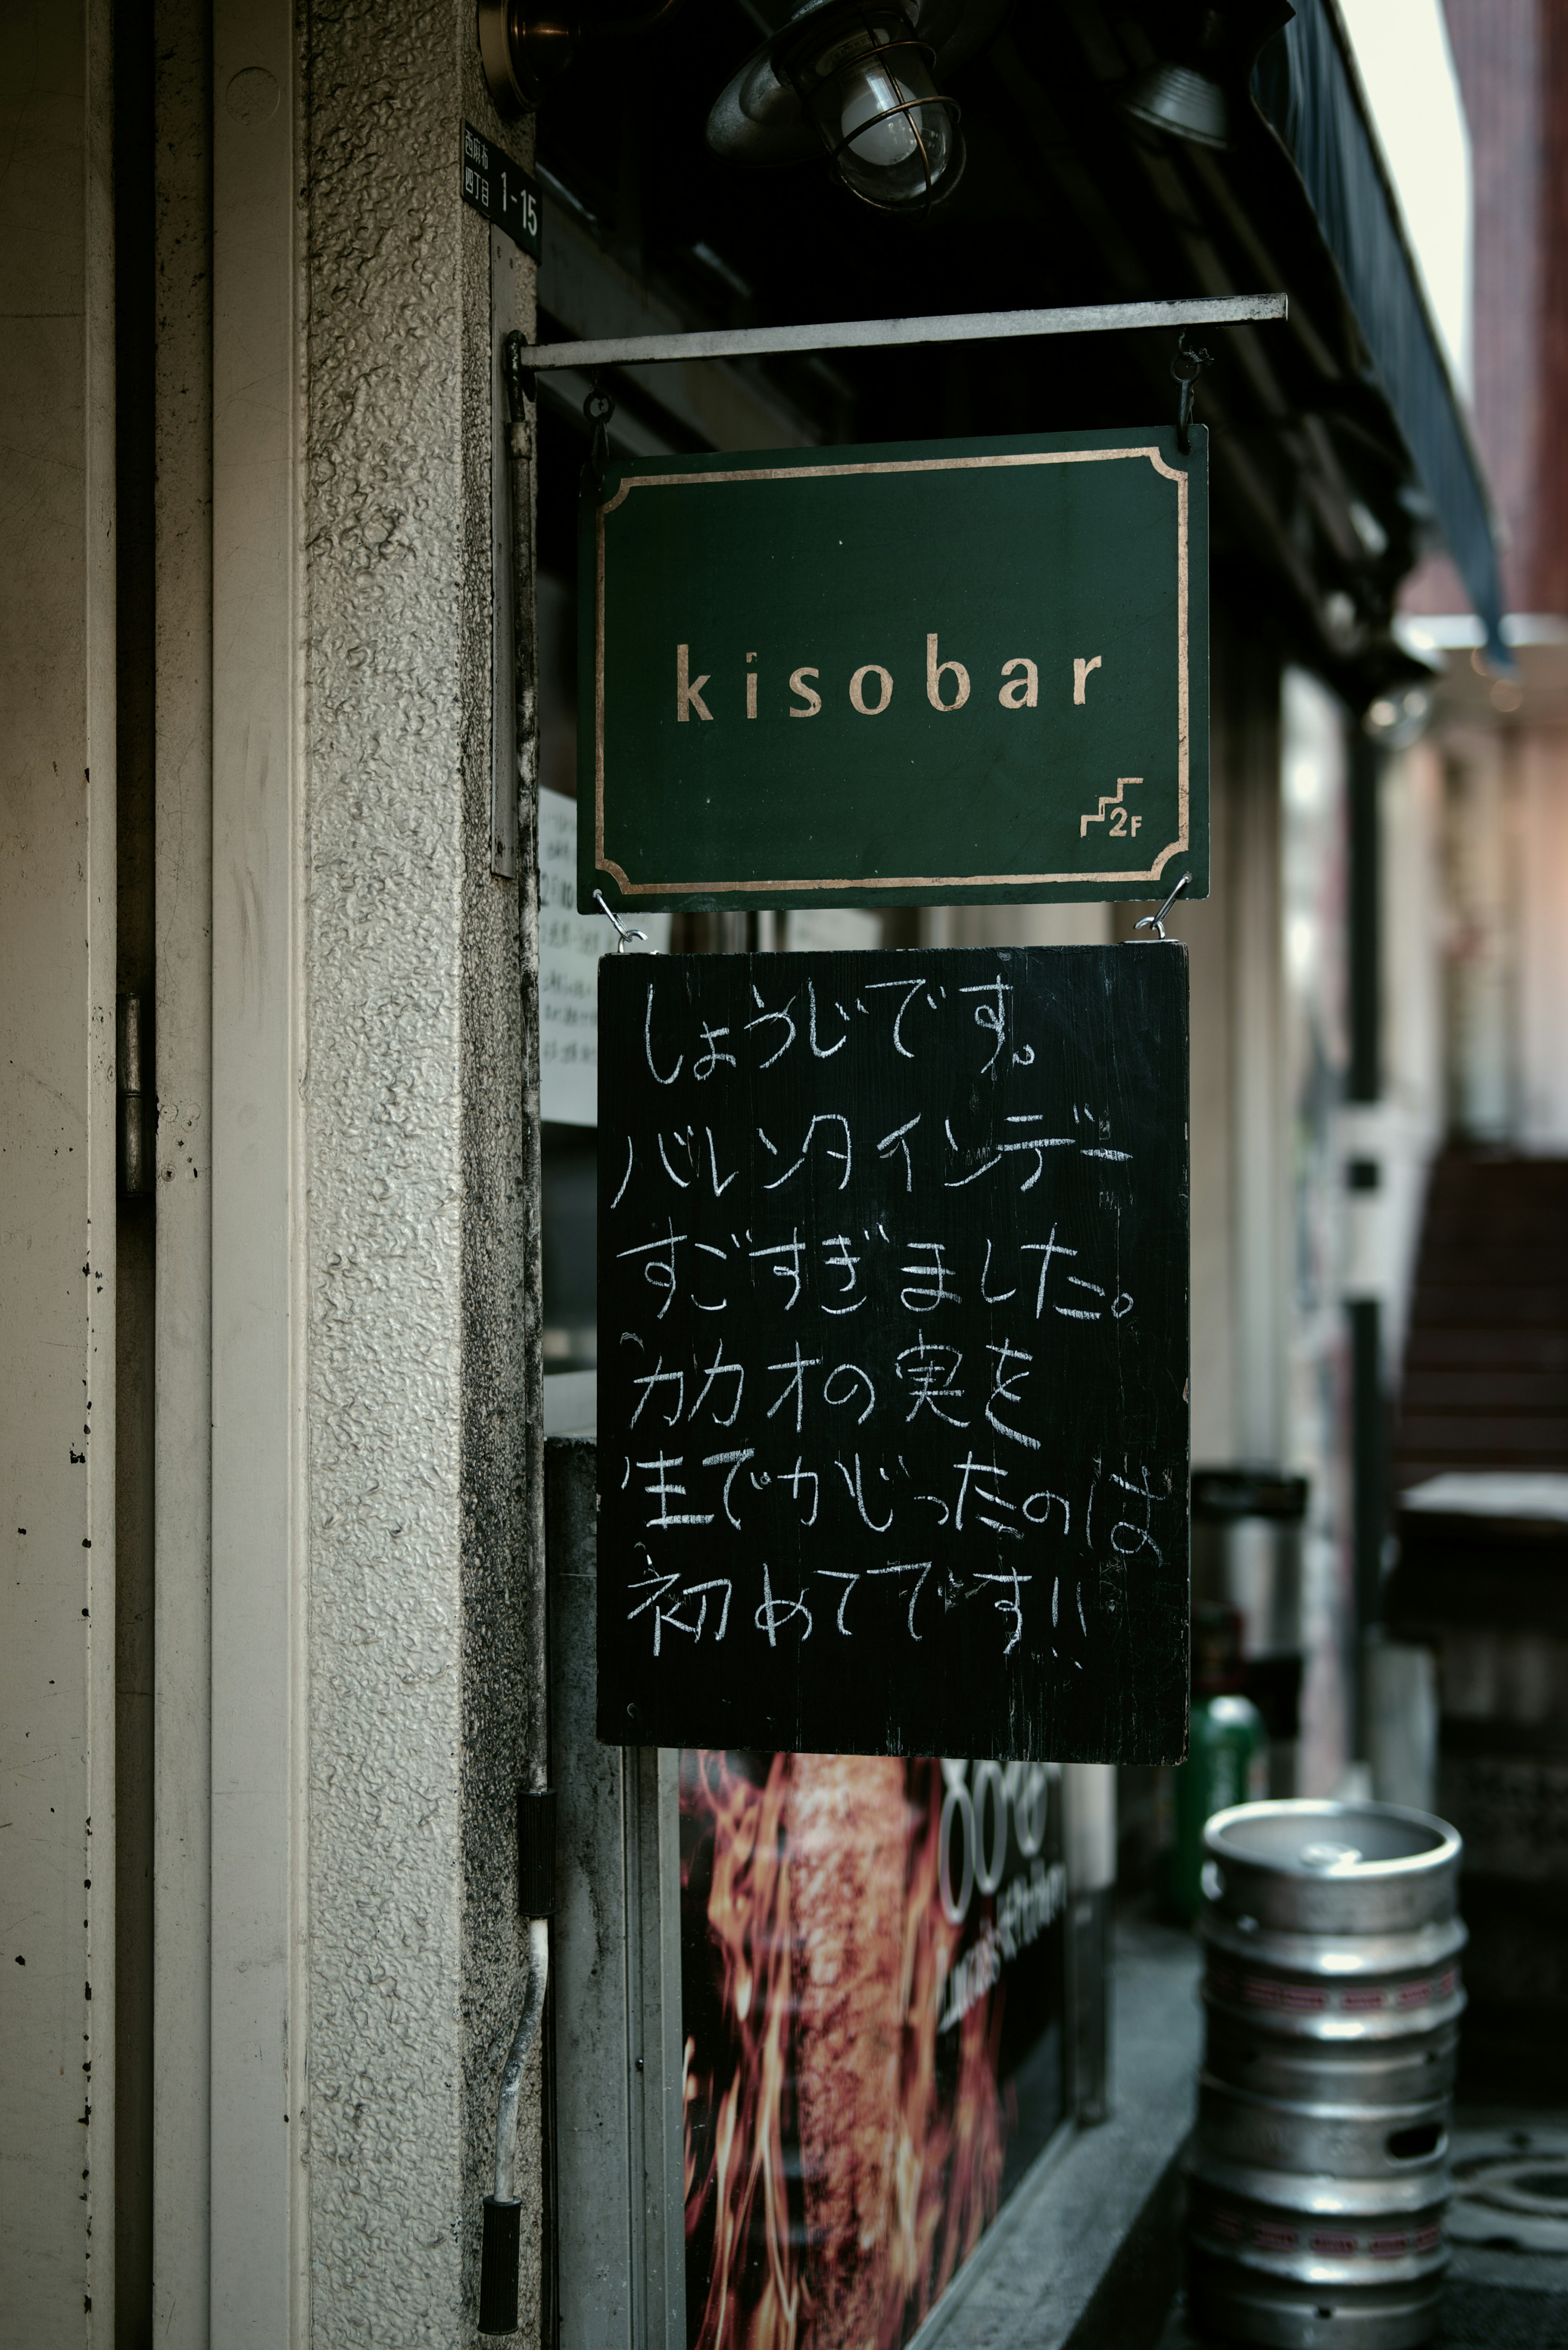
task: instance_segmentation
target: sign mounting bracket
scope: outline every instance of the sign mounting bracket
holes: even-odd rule
[[[1288,318],[1288,296],[1282,293],[836,322],[758,328],[699,330],[639,337],[553,342],[528,348],[525,364],[532,369],[588,369],[649,363],[747,358],[1102,332],[1265,323]]]

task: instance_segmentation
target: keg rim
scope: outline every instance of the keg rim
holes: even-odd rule
[[[1367,1802],[1339,1802],[1329,1799],[1270,1799],[1230,1807],[1210,1816],[1204,1832],[1204,1847],[1214,1860],[1295,1884],[1376,1886],[1433,1877],[1457,1866],[1462,1852],[1462,1837],[1450,1825],[1436,1815],[1411,1807]],[[1431,1840],[1426,1849],[1388,1858],[1345,1860],[1324,1866],[1303,1866],[1298,1857],[1226,1840],[1237,1833],[1281,1818],[1305,1825],[1309,1819],[1330,1825],[1357,1822],[1394,1824],[1417,1831]]]
[[[1355,2180],[1324,2173],[1275,2171],[1260,2165],[1239,2163],[1213,2155],[1195,2139],[1186,2158],[1187,2175],[1207,2190],[1221,2190],[1264,2209],[1278,2209],[1315,2218],[1375,2219],[1433,2213],[1440,2222],[1451,2199],[1451,2158],[1448,2151],[1397,2174]]]
[[[1367,2106],[1355,2105],[1355,2085],[1338,2079],[1326,2083],[1304,2078],[1286,2066],[1260,2073],[1256,2067],[1244,2084],[1209,2064],[1201,2076],[1217,2085],[1208,2093],[1216,2098],[1244,2095],[1287,2112],[1302,2111],[1310,2116],[1354,2113],[1358,2118],[1369,2111],[1377,2113],[1425,2104],[1441,2103],[1447,2114],[1452,2104],[1452,2083],[1431,2090],[1428,2082],[1407,2077],[1372,2085],[1374,2096]],[[1428,2068],[1435,2074],[1446,2073],[1447,2066]]]
[[[1270,2252],[1262,2249],[1231,2245],[1202,2233],[1195,2225],[1189,2237],[1192,2247],[1211,2261],[1233,2266],[1248,2275],[1308,2290],[1412,2286],[1439,2280],[1450,2263],[1453,2251],[1446,2242],[1431,2250],[1375,2260],[1371,2254],[1335,2255],[1296,2251]]]
[[[1406,1929],[1380,1929],[1363,1934],[1292,1929],[1243,1920],[1242,1916],[1210,1904],[1200,1916],[1198,1929],[1202,1940],[1229,1958],[1311,1980],[1360,1981],[1413,1975],[1459,1955],[1469,1944],[1468,1928],[1457,1914]]]
[[[1274,2254],[1215,2241],[1195,2228],[1189,2230],[1189,2247],[1209,2272],[1194,2278],[1192,2299],[1200,2301],[1207,2295],[1222,2302],[1228,2293],[1243,2302],[1255,2298],[1240,2288],[1245,2283],[1283,2286],[1287,2299],[1267,2303],[1274,2311],[1300,2312],[1292,2297],[1328,2289],[1356,2295],[1353,2307],[1371,2316],[1422,2314],[1437,2306],[1443,2275],[1451,2262],[1452,2249],[1446,2241],[1434,2250],[1373,2263],[1369,2256],[1352,2255],[1336,2263],[1331,2256],[1313,2256],[1312,2272],[1304,2276],[1289,2264],[1301,2254]]]
[[[1218,2079],[1262,2095],[1275,2095],[1298,2103],[1349,2101],[1382,2105],[1421,2101],[1404,2093],[1419,2091],[1421,2096],[1451,2097],[1458,2056],[1457,2018],[1446,2044],[1438,2032],[1417,2036],[1345,2041],[1309,2039],[1262,2030],[1254,2023],[1240,2024],[1234,2011],[1209,2005],[1207,2009],[1203,2069]]]
[[[1461,1985],[1444,2002],[1407,2012],[1384,2011],[1352,2017],[1340,2012],[1305,2013],[1263,2011],[1224,1999],[1205,1984],[1200,1994],[1208,2012],[1255,2029],[1266,2028],[1270,2036],[1293,2045],[1346,2051],[1361,2047],[1391,2048],[1417,2045],[1449,2023],[1457,2023],[1468,2005],[1468,1995]]]
[[[1452,2099],[1448,2091],[1422,2099],[1386,2104],[1308,2102],[1261,2092],[1232,2082],[1210,2071],[1206,2062],[1197,2074],[1200,2089],[1260,2113],[1279,2114],[1305,2124],[1363,2126],[1389,2134],[1403,2126],[1419,2126],[1435,2119],[1440,2128],[1440,2147],[1428,2155],[1414,2158],[1394,2176],[1416,2175],[1418,2162],[1433,2161],[1449,2142]]]
[[[1229,2035],[1258,2043],[1260,2058],[1296,2063],[1342,2063],[1348,2068],[1376,2069],[1379,2064],[1434,2061],[1435,2056],[1457,2054],[1459,2035],[1459,2017],[1455,2013],[1418,2041],[1412,2040],[1401,2054],[1398,2043],[1374,2043],[1374,2054],[1362,2042],[1334,2040],[1322,2054],[1303,2057],[1294,2036],[1281,2034],[1274,2021],[1217,2001],[1206,1986],[1200,1986],[1200,2002],[1207,2011],[1210,2039],[1222,2043]],[[1446,2029],[1450,2035],[1446,2047],[1435,2052],[1426,2043]]]

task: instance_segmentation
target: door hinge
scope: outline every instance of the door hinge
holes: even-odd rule
[[[142,999],[124,993],[117,998],[117,1042],[118,1170],[121,1197],[135,1199],[148,1195],[152,1188],[149,1125],[143,1087]]]

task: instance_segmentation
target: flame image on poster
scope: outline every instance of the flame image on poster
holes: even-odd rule
[[[1062,2117],[1063,1869],[1056,1770],[1041,1764],[682,1750],[680,1773],[683,2087],[688,2339],[692,2350],[899,2350],[934,2305]]]

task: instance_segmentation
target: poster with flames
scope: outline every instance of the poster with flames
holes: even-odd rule
[[[682,2008],[688,2342],[693,2350],[899,2350],[934,2306],[1063,2116],[1064,1906],[1059,1775],[1056,1766],[948,1758],[900,1759],[683,1749],[680,1757]]]

